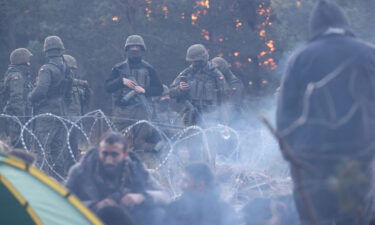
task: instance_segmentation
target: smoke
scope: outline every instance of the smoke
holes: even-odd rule
[[[205,125],[188,127],[183,129],[177,127],[181,122],[181,115],[171,113],[175,118],[167,117],[168,121],[179,121],[173,124],[162,121],[139,121],[129,128],[123,131],[125,133],[130,132],[132,128],[141,124],[147,124],[157,131],[163,145],[154,168],[150,168],[160,181],[169,191],[174,198],[178,198],[182,194],[181,185],[182,179],[181,175],[186,165],[192,162],[199,161],[207,163],[214,171],[217,183],[221,191],[221,197],[228,202],[238,211],[251,200],[258,197],[274,198],[291,194],[291,182],[288,167],[279,150],[277,142],[259,118],[259,114],[265,117],[275,125],[276,96],[272,95],[264,98],[248,99],[243,102],[241,112],[236,112],[228,105],[220,109],[220,112],[227,111],[230,117],[228,124],[221,124],[211,121],[216,118],[211,113],[203,116],[207,119]],[[93,121],[89,124],[83,123],[85,127],[78,131],[86,138],[85,143],[90,143],[90,139],[95,139],[96,129],[111,129],[112,125],[107,117],[101,112],[91,112],[82,117],[74,123],[61,119],[67,126],[68,137],[73,128],[72,124],[76,124],[84,120]],[[109,126],[96,126],[101,121]],[[24,129],[30,124],[26,122]],[[30,122],[36,119],[31,117]],[[47,117],[52,115],[42,115]]]

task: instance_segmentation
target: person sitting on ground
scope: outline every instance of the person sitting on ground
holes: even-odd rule
[[[183,193],[179,199],[173,202],[168,207],[165,222],[164,224],[171,225],[188,225],[192,224],[197,225],[234,225],[238,224],[236,213],[228,204],[221,200],[215,183],[215,179],[213,173],[207,165],[203,163],[190,163],[185,169],[185,175],[182,187]]]
[[[121,133],[107,133],[101,141],[98,148],[93,149],[86,154],[79,163],[71,168],[66,184],[66,187],[82,201],[88,207],[96,213],[109,206],[119,206],[129,211],[136,224],[141,224],[153,225],[159,223],[162,213],[162,207],[168,203],[169,197],[160,186],[146,170],[142,163],[134,152],[129,152],[129,142]]]

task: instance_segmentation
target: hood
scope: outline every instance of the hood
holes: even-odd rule
[[[324,36],[332,34],[353,35],[347,18],[345,14],[339,6],[333,3],[329,2],[325,0],[320,0],[314,8],[310,17],[309,26],[310,31],[310,36],[311,40]]]

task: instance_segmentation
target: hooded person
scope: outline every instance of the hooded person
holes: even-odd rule
[[[294,161],[291,165],[291,171],[295,186],[294,195],[302,224],[365,224],[366,217],[363,213],[366,207],[366,198],[369,188],[369,167],[373,157],[374,144],[375,112],[375,47],[355,37],[343,12],[338,6],[327,1],[319,1],[316,5],[310,18],[310,31],[311,39],[304,47],[293,54],[283,79],[278,99],[277,118],[277,130],[282,142],[281,148],[288,148],[293,155]]]
[[[111,215],[119,218],[128,216],[124,214],[128,211],[133,218],[136,224],[155,225],[162,219],[163,210],[161,209],[169,202],[169,195],[163,190],[161,186],[145,168],[142,162],[136,154],[130,151],[130,145],[128,139],[124,137],[121,133],[108,133],[101,140],[98,147],[91,150],[74,166],[70,170],[66,183],[66,187],[74,194],[89,208],[95,213],[102,217],[110,219]],[[122,214],[120,209],[117,206],[125,210]]]

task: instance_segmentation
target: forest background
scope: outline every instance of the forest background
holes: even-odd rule
[[[188,65],[185,60],[186,49],[194,43],[203,43],[209,50],[211,57],[222,56],[229,61],[234,72],[245,83],[247,100],[257,99],[274,94],[279,84],[288,58],[293,50],[303,45],[308,39],[308,17],[316,0],[201,0],[197,1],[189,0],[11,0],[0,0],[0,69],[2,76],[5,72],[9,63],[9,53],[16,48],[28,47],[34,55],[32,59],[34,75],[45,60],[42,50],[44,38],[50,35],[59,35],[65,43],[66,53],[77,58],[80,68],[80,75],[89,81],[94,93],[91,104],[92,109],[102,108],[105,112],[110,112],[110,101],[106,101],[109,96],[104,90],[103,83],[114,65],[123,60],[123,48],[126,37],[132,34],[139,34],[144,37],[147,47],[146,59],[155,67],[163,83],[169,85],[182,69]],[[375,9],[375,0],[335,0],[346,12],[357,36],[371,42],[375,42],[375,35],[373,9]]]

